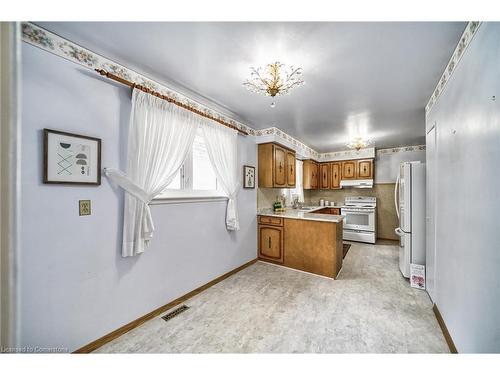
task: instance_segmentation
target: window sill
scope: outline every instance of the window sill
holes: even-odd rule
[[[210,202],[214,202],[227,201],[229,197],[223,196],[179,196],[177,197],[160,197],[153,199],[150,203],[150,205],[177,204],[182,203],[189,203]]]

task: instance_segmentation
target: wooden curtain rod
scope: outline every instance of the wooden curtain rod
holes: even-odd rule
[[[152,90],[146,87],[127,80],[106,71],[102,69],[94,69],[101,75],[130,87],[133,89],[138,89],[142,91],[155,96],[199,115],[217,122],[220,124],[233,129],[245,135],[248,135],[248,133],[242,130],[231,124],[202,112],[197,109],[190,106],[182,103],[174,99]]]

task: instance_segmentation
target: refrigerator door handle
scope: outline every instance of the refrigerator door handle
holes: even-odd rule
[[[398,227],[398,228],[395,229],[395,234],[399,236],[400,237],[404,236],[405,233],[401,230],[402,229]]]
[[[394,195],[394,200],[397,216],[399,220],[400,217],[399,207],[398,200],[398,191],[400,179],[400,175],[398,174],[395,186]]]

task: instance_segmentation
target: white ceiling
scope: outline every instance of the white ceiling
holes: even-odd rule
[[[256,129],[275,126],[320,152],[342,150],[350,134],[364,135],[374,140],[376,147],[424,144],[425,128],[424,108],[467,23],[460,22],[364,23],[280,23],[202,23],[62,22],[36,22],[41,26],[100,54],[170,85],[184,93],[196,92],[237,114],[239,119]],[[241,85],[249,74],[249,67],[277,61],[303,67],[306,85],[296,89],[288,96],[277,98],[277,108],[270,108],[271,99],[249,92]]]

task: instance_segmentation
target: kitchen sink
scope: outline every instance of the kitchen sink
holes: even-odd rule
[[[311,207],[305,206],[307,207],[303,207],[298,210],[300,211],[310,211],[315,209],[318,207]]]

